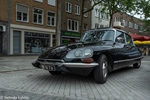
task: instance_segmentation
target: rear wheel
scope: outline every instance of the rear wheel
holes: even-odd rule
[[[96,82],[102,84],[106,82],[107,81],[108,71],[108,60],[106,56],[106,54],[105,56],[104,54],[100,56],[98,60],[99,65],[94,69],[94,77]]]
[[[140,68],[141,66],[141,61],[140,61],[137,63],[133,64],[133,67],[136,68]]]
[[[48,72],[52,75],[58,75],[62,73],[59,71],[50,71]]]

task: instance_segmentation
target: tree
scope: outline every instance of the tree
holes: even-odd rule
[[[84,14],[88,13],[86,12],[91,12],[94,8],[95,6],[105,1],[106,0],[80,0],[82,6],[81,7],[81,18],[80,31],[81,37],[83,33],[83,22]],[[88,7],[86,11],[84,8],[85,8],[85,4],[89,2],[90,2],[90,1],[94,3],[90,6],[89,5],[89,9]]]
[[[137,4],[137,6],[138,8],[136,12],[139,14],[144,16],[144,18],[142,22],[143,22],[142,29],[141,35],[142,34],[150,36],[150,1],[148,0],[140,0]]]
[[[118,12],[121,13],[130,13],[136,9],[135,2],[136,4],[136,0],[107,0],[102,2],[98,5],[101,6],[100,12],[105,13],[107,13],[108,14],[110,18],[109,27],[112,27],[112,19],[114,14]]]

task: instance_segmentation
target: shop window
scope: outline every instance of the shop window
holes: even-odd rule
[[[16,15],[17,13],[16,18],[17,21],[28,22],[28,6],[17,4],[17,12]]]
[[[43,24],[43,10],[35,8],[33,10],[33,22],[37,24]]]
[[[45,49],[50,47],[50,34],[37,33],[31,32],[25,32],[25,53],[40,53]]]
[[[48,19],[48,22],[47,24],[50,26],[55,26],[55,13],[51,12],[48,12],[48,16],[47,14],[48,18],[47,21]]]
[[[68,22],[68,30],[71,31],[78,31],[78,21],[69,19],[68,20],[67,24]]]
[[[66,2],[66,12],[67,12],[71,13],[72,9],[72,4],[68,2]]]
[[[76,5],[75,6],[75,13],[76,15],[80,15],[80,6]]]

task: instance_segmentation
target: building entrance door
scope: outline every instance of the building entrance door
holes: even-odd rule
[[[13,34],[13,54],[20,54],[21,48],[21,32],[19,31],[14,31]]]
[[[2,32],[0,32],[0,54],[2,54]]]

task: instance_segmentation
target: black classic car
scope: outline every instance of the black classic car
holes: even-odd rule
[[[140,50],[134,45],[133,40],[130,35],[123,31],[118,29],[112,28],[104,28],[102,29],[93,29],[86,31],[81,39],[77,43],[73,43],[65,45],[58,46],[50,49],[46,51],[39,55],[38,59],[34,62],[31,64],[35,67],[48,70],[52,75],[57,75],[62,73],[60,72],[66,72],[83,75],[88,75],[91,73],[93,73],[95,81],[98,83],[102,84],[106,82],[107,80],[108,72],[110,72],[117,69],[131,65],[135,68],[139,68],[141,65],[142,54]]]

